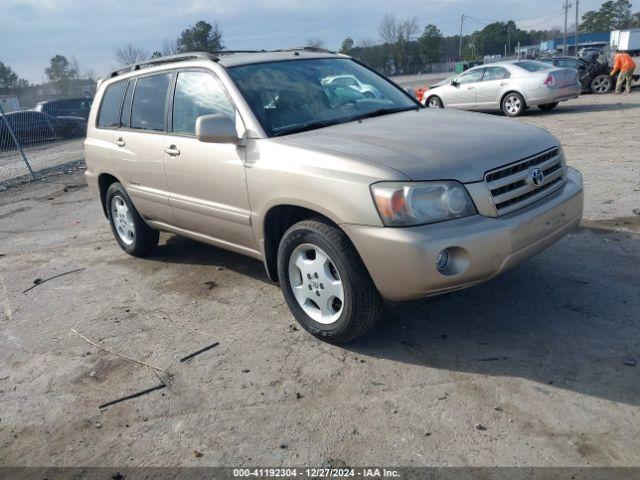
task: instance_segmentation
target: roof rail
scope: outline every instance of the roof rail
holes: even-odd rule
[[[205,52],[188,52],[190,53],[185,53],[173,55],[154,58],[133,64],[111,72],[110,77],[112,78],[124,73],[139,70],[144,67],[149,67],[174,62],[201,59],[210,60],[214,61],[218,60],[218,55]]]
[[[281,49],[273,50],[270,51],[275,52],[279,52],[300,51],[304,51],[322,53],[327,53],[334,54],[337,52],[322,48],[315,47],[305,46],[303,47],[293,47]]]

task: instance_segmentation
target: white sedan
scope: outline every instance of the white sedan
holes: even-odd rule
[[[575,69],[553,67],[544,63],[530,60],[514,60],[475,67],[435,85],[423,95],[422,102],[425,106],[436,108],[448,107],[469,110],[487,110],[500,109],[508,116],[514,117],[520,115],[530,106],[538,106],[541,110],[548,111],[556,107],[559,102],[578,97],[581,91],[578,73]]]

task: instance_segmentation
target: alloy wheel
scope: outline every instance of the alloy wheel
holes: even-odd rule
[[[115,195],[111,201],[111,218],[114,226],[119,237],[124,244],[129,245],[133,244],[135,237],[135,227],[131,213],[126,203],[121,196]]]
[[[521,101],[518,97],[514,95],[509,95],[505,101],[505,107],[508,113],[511,114],[515,114],[519,112],[522,106]]]
[[[316,322],[326,325],[336,322],[339,318],[344,308],[345,294],[341,278],[334,263],[326,252],[313,244],[305,243],[296,247],[289,258],[288,270],[290,287],[297,302],[304,312]]]

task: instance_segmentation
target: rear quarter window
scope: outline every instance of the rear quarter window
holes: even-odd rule
[[[108,86],[103,97],[99,113],[97,126],[101,128],[116,128],[119,126],[120,118],[120,109],[127,82],[118,82]]]

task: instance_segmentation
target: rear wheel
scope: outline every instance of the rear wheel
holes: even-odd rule
[[[555,102],[547,104],[539,105],[538,108],[543,111],[550,111],[557,107],[559,103],[560,102]]]
[[[158,245],[159,237],[159,232],[150,228],[142,218],[133,205],[122,184],[115,182],[108,187],[106,198],[106,210],[113,234],[121,247],[124,251],[134,256],[143,256],[151,252]]]
[[[323,219],[318,218],[302,221],[292,226],[282,238],[278,251],[278,274],[282,291],[289,308],[300,325],[313,335],[323,340],[334,343],[343,343],[362,335],[376,323],[382,311],[382,301],[370,277],[357,252],[347,237],[339,228]]]
[[[523,96],[516,92],[512,92],[507,94],[504,98],[502,102],[502,110],[507,116],[512,117],[516,117],[520,115],[525,111],[526,107],[525,101]]]
[[[429,97],[426,103],[427,103],[427,107],[432,108],[443,108],[443,103],[442,101],[439,97],[435,96],[431,96],[433,97]]]
[[[591,91],[595,94],[602,94],[607,93],[611,90],[613,86],[613,82],[610,76],[604,74],[596,77],[592,80],[591,85]]]

